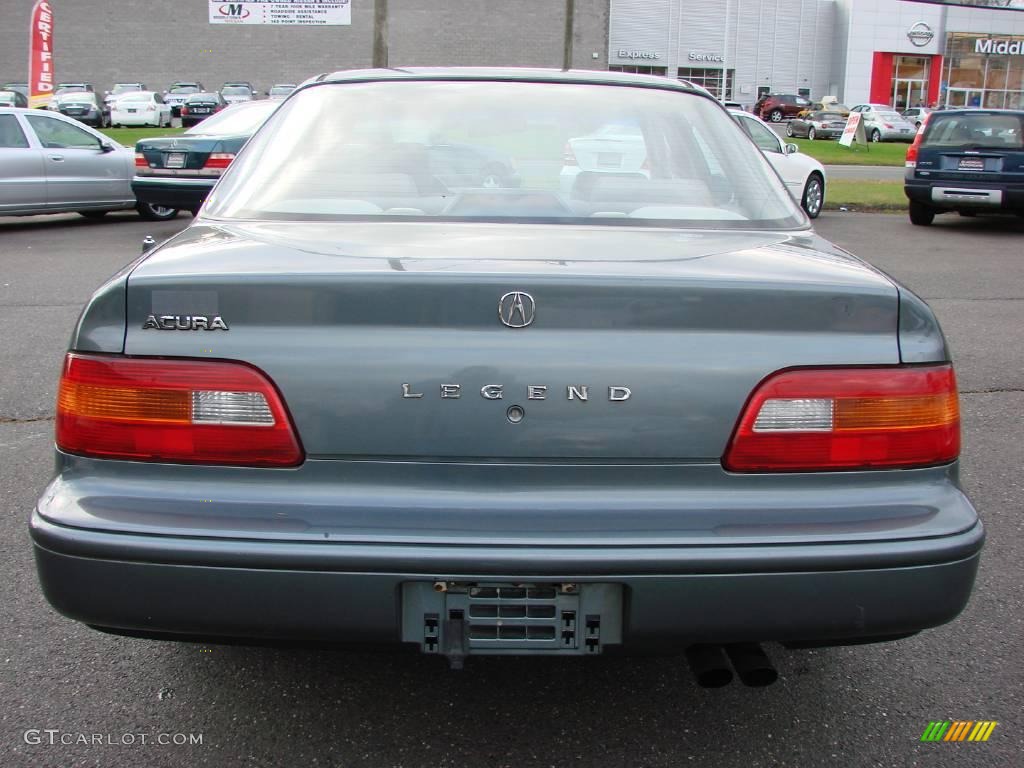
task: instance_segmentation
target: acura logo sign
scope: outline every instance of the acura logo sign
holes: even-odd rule
[[[499,301],[498,310],[499,318],[503,324],[511,328],[522,328],[531,325],[535,319],[536,305],[532,296],[523,292],[516,291],[504,294]]]
[[[925,47],[932,41],[935,35],[933,31],[929,25],[920,21],[911,26],[907,33],[907,37],[912,44],[917,47]]]

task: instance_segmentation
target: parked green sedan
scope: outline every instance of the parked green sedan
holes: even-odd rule
[[[505,68],[339,71],[306,82],[285,100],[239,152],[189,227],[148,252],[97,290],[75,327],[58,386],[55,480],[42,492],[30,522],[40,583],[56,610],[107,632],[174,639],[286,639],[410,646],[459,666],[473,655],[594,656],[607,650],[685,652],[701,685],[768,685],[777,675],[760,644],[823,645],[891,640],[951,621],[969,601],[985,533],[959,483],[960,415],[950,352],[929,306],[893,279],[820,237],[761,151],[706,90],[667,77]],[[488,187],[472,173],[449,175],[428,148],[456,146],[510,158],[520,184]],[[565,143],[626,122],[635,126],[645,173],[629,172],[609,144],[582,163]],[[579,162],[573,195],[559,191],[562,165]]]

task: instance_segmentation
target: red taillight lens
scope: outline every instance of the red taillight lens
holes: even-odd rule
[[[933,366],[790,370],[771,375],[754,391],[743,413],[722,462],[727,470],[739,472],[815,471],[926,466],[947,463],[959,456],[960,426],[956,381],[951,365]]]
[[[570,143],[567,142],[564,146],[563,153],[563,166],[578,166],[578,162]]]
[[[181,115],[185,115],[189,114],[189,110],[187,106],[186,105],[182,105],[179,110],[180,114]]]
[[[145,157],[143,153],[135,153],[135,168],[150,168],[149,164]]]
[[[236,156],[232,153],[211,153],[208,157],[204,165],[204,169],[217,169],[222,170],[227,168]]]
[[[304,455],[284,405],[274,385],[259,370],[237,362],[82,355],[69,352],[65,361],[57,399],[56,442],[62,451],[96,457],[148,461],[275,467],[294,466],[302,462]]]
[[[923,134],[927,124],[930,113],[925,115],[912,143],[908,148],[905,158],[905,167],[912,168],[916,168],[918,156]]]

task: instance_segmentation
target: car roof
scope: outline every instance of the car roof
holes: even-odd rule
[[[937,116],[962,115],[983,115],[987,114],[1002,115],[1024,116],[1024,110],[1003,109],[991,108],[953,108],[951,109],[931,110]]]
[[[459,67],[407,67],[409,68],[346,70],[341,70],[316,76],[305,81],[299,87],[304,88],[320,84],[395,81],[451,80],[456,81],[491,81],[617,85],[653,88],[705,95],[718,102],[704,91],[687,82],[661,76],[643,75],[595,70],[563,70],[536,68]]]

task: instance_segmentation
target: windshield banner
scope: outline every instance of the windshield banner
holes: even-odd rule
[[[49,104],[54,88],[53,35],[53,12],[51,4],[45,0],[37,0],[31,15],[29,77],[29,108],[45,107]]]

